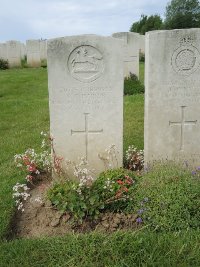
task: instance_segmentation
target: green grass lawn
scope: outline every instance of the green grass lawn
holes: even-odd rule
[[[140,82],[144,84],[144,65],[145,67],[144,62],[140,62],[140,69],[139,78]]]
[[[0,182],[0,267],[13,266],[44,266],[97,267],[158,266],[200,266],[200,231],[191,231],[176,233],[164,233],[148,232],[146,229],[133,232],[120,232],[110,235],[105,235],[96,233],[81,235],[67,235],[61,238],[46,238],[31,240],[15,240],[9,242],[5,240],[5,236],[9,228],[9,222],[13,214],[14,209],[12,197],[12,186],[17,182],[24,182],[24,174],[19,172],[14,166],[13,161],[13,156],[18,153],[24,152],[26,148],[39,148],[40,144],[40,131],[48,131],[49,127],[48,95],[47,88],[47,76],[46,69],[13,69],[15,70],[0,71]],[[134,144],[139,148],[143,148],[143,139],[144,95],[133,95],[124,98],[124,151],[129,145]],[[140,78],[143,77],[144,64],[141,64],[141,74]]]

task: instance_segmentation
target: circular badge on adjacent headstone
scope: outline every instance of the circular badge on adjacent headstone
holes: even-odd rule
[[[177,49],[174,52],[172,58],[172,65],[174,70],[178,73],[182,75],[189,75],[195,71],[199,66],[200,62],[200,55],[198,49],[192,45],[187,45],[189,46],[181,46]]]
[[[86,45],[81,45],[83,46],[76,47],[70,54],[68,60],[68,67],[69,71],[74,78],[80,81],[85,82],[90,82],[95,80],[100,77],[104,70],[104,62],[102,54],[98,49],[92,46]]]

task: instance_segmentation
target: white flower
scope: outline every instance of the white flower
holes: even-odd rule
[[[41,173],[39,172],[41,171],[37,170],[34,172],[38,175]]]

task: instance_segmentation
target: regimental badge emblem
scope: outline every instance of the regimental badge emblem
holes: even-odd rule
[[[186,36],[180,40],[180,45],[174,52],[171,59],[173,70],[182,75],[189,75],[194,72],[196,71],[199,66],[200,62],[200,54],[198,50],[194,45],[194,41],[192,37],[190,36]]]
[[[87,45],[83,45],[74,49],[70,54],[68,60],[68,67],[69,71],[74,78],[82,82],[91,82],[99,78],[102,74],[104,70],[104,61],[102,53],[96,48],[92,46]]]

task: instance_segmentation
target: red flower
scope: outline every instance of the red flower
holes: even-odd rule
[[[127,187],[123,187],[123,190],[126,192],[128,192],[128,188]]]
[[[117,182],[119,185],[123,185],[125,183],[121,180],[117,180]]]

